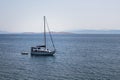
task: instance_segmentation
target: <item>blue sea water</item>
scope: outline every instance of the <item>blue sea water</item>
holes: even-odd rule
[[[0,80],[120,80],[120,35],[118,34],[67,34],[69,35],[59,34],[53,35],[54,40],[57,51],[55,55],[53,56],[37,56],[25,55],[21,55],[21,52],[29,52],[30,54],[30,47],[42,44],[43,38],[42,40],[42,35],[36,34],[31,34],[33,35],[27,34],[0,34]],[[51,45],[49,47],[52,49]]]

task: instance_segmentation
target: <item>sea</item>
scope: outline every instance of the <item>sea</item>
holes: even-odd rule
[[[44,43],[44,40],[42,34],[0,34],[0,80],[120,80],[120,34],[54,34],[53,37],[54,43],[57,51],[56,52],[53,56],[34,56],[30,55],[30,49],[33,46],[40,45]],[[52,45],[48,35],[47,40],[47,47],[52,50]],[[29,54],[27,55],[22,55],[21,53],[23,52],[28,52]]]

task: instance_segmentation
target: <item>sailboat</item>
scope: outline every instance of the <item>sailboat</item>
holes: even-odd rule
[[[52,36],[50,31],[49,26],[47,26],[49,33],[50,38],[53,46],[53,50],[49,50],[47,47],[46,42],[47,41],[46,38],[46,17],[44,15],[43,19],[44,17],[44,43],[45,44],[34,47],[31,47],[31,55],[35,55],[46,56],[50,56],[54,55],[56,51],[55,47]]]

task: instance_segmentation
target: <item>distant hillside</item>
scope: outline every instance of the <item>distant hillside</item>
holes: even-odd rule
[[[4,31],[0,31],[0,34],[8,34],[10,32]]]
[[[76,30],[78,31],[73,31],[74,33],[83,34],[120,34],[120,30]]]
[[[52,31],[51,33],[54,34],[120,34],[120,30],[76,30],[76,31],[62,32],[56,32]],[[0,31],[0,34],[41,34],[37,32],[27,32],[15,33],[4,31]],[[42,31],[41,33],[43,33]],[[47,31],[47,33],[48,33],[48,32]]]
[[[53,34],[73,34],[75,33],[69,32],[50,32]]]
[[[36,34],[38,33],[32,32],[24,32],[21,34]]]
[[[74,34],[71,32],[51,32],[53,34]],[[39,34],[41,33],[34,32],[24,32],[22,33],[20,34]],[[45,32],[48,33],[49,33],[49,32]],[[44,32],[40,32],[42,33]]]

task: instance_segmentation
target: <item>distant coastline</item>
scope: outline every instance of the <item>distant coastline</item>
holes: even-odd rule
[[[120,30],[75,30],[77,31],[73,31],[73,33],[82,34],[120,34]]]
[[[69,31],[55,32],[53,31],[50,33],[55,34],[120,34],[120,30],[78,30],[74,31]],[[40,34],[44,32],[37,33],[39,32],[10,32],[4,31],[0,31],[0,34]]]
[[[37,33],[39,32],[10,32],[4,31],[0,31],[0,34],[42,34],[44,32]],[[68,32],[50,32],[53,34],[74,34],[76,33]],[[47,33],[48,33],[48,32],[47,31]]]

